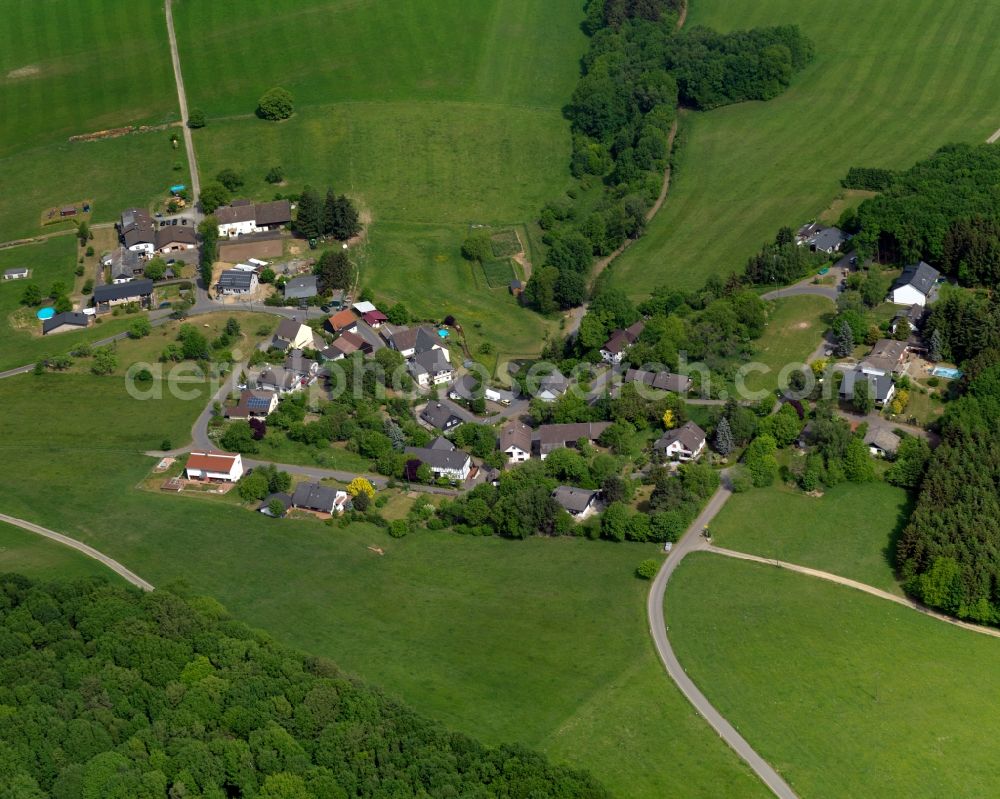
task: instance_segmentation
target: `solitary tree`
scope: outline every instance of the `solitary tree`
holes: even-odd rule
[[[260,98],[256,112],[260,118],[273,121],[288,119],[292,114],[294,109],[294,102],[291,93],[279,86],[268,90]]]
[[[839,357],[846,357],[852,353],[855,345],[853,331],[845,319],[841,324],[837,332],[836,341],[836,352]]]
[[[189,114],[188,123],[188,127],[193,129],[205,127],[206,123],[206,115],[201,109],[192,109]]]
[[[724,416],[719,420],[715,435],[715,448],[722,456],[728,456],[735,448],[735,444],[731,428],[728,417]]]
[[[265,181],[271,184],[276,184],[280,183],[284,180],[285,176],[284,168],[278,164],[269,168],[265,176]]]
[[[935,328],[930,337],[928,357],[933,362],[940,362],[943,358],[943,338],[940,329]]]
[[[30,306],[36,306],[40,304],[42,300],[42,292],[40,288],[37,284],[31,283],[26,286],[21,299],[22,304]]]
[[[655,577],[659,569],[659,563],[654,559],[650,558],[642,561],[640,563],[636,570],[637,576],[649,580]]]
[[[212,181],[202,187],[200,198],[200,202],[203,210],[206,214],[211,214],[218,208],[229,202],[230,196],[229,190],[221,183]]]
[[[244,180],[241,174],[230,168],[226,168],[217,173],[216,180],[231,192],[234,192],[244,184]]]

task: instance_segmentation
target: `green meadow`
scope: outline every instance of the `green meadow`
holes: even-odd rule
[[[321,189],[329,186],[358,200],[370,220],[368,253],[362,254],[362,280],[382,299],[397,300],[433,319],[453,314],[468,332],[476,327],[501,352],[511,355],[535,354],[541,348],[546,322],[517,308],[504,287],[495,289],[459,261],[459,247],[472,225],[513,226],[533,222],[543,204],[569,188],[570,133],[561,110],[572,94],[586,40],[579,27],[584,12],[578,0],[493,0],[471,4],[446,0],[407,5],[329,0],[304,2],[248,0],[234,19],[231,4],[180,3],[175,12],[190,106],[206,111],[209,125],[194,132],[201,170],[206,180],[227,166],[244,174],[242,193],[261,198],[311,185]],[[294,117],[281,123],[267,123],[253,117],[258,97],[271,85],[287,87],[297,99]],[[263,177],[272,165],[284,166],[287,186],[268,186]]]
[[[11,525],[0,524],[0,572],[16,572],[38,580],[69,579],[81,577],[103,577],[113,582],[123,582],[116,574],[98,562],[66,546]]]
[[[87,374],[25,375],[0,381],[0,451],[0,483],[11,488],[0,495],[0,511],[41,523],[94,545],[158,586],[176,584],[216,597],[240,618],[305,651],[324,655],[421,711],[490,742],[519,741],[548,752],[557,760],[588,768],[621,798],[764,796],[764,790],[694,712],[666,678],[647,638],[644,598],[649,584],[633,576],[638,561],[656,554],[656,548],[574,539],[533,539],[521,542],[426,531],[396,540],[372,525],[330,526],[315,521],[274,521],[226,499],[175,495],[140,488],[154,461],[141,453],[168,438],[181,443],[206,399],[137,402],[126,395],[122,377],[97,378]]]
[[[92,199],[94,221],[112,221],[124,205],[149,202],[175,183],[186,182],[187,168],[183,149],[172,150],[166,130],[94,142],[68,142],[69,137],[131,125],[165,125],[178,120],[177,99],[166,39],[166,26],[162,5],[154,3],[127,3],[122,0],[49,0],[43,3],[0,0],[0,109],[0,167],[4,175],[4,191],[0,193],[0,241],[38,234],[44,208]]]
[[[705,25],[722,31],[795,23],[816,43],[816,58],[783,95],[765,103],[746,103],[708,112],[685,114],[682,144],[668,200],[643,237],[613,266],[614,282],[638,298],[664,282],[689,290],[699,287],[709,275],[725,275],[742,269],[746,259],[784,225],[798,225],[818,216],[841,192],[839,181],[851,165],[904,168],[950,141],[982,142],[1000,126],[995,88],[1000,80],[1000,51],[994,46],[1000,33],[1000,4],[997,0],[881,2],[858,0],[830,3],[813,0],[771,0],[761,3],[734,3],[723,0],[692,1],[686,26]]]
[[[868,796],[931,799],[945,796],[996,797],[1000,784],[992,748],[983,744],[1000,734],[1000,722],[994,709],[1000,699],[1000,641],[922,615],[906,607],[804,575],[705,553],[695,553],[683,562],[668,586],[665,607],[673,647],[689,675],[715,706],[786,779],[800,797]]]
[[[745,386],[752,391],[772,391],[777,388],[782,370],[790,364],[803,364],[822,342],[824,332],[828,327],[835,309],[831,301],[823,297],[804,295],[775,300],[770,306],[766,328],[763,335],[753,343],[753,361],[767,367],[767,372],[755,371],[748,373]]]

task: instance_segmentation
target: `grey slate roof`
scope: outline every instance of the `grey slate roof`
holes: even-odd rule
[[[883,427],[879,426],[880,427],[870,428],[864,439],[865,444],[875,447],[883,452],[893,454],[897,451],[901,440],[899,436]]]
[[[413,357],[410,370],[414,375],[427,374],[433,376],[440,373],[452,371],[452,366],[445,358],[443,353],[439,348],[416,353]]]
[[[260,385],[271,385],[283,390],[290,390],[297,384],[300,378],[297,374],[282,367],[273,367],[262,372],[258,381]]]
[[[291,278],[287,281],[284,287],[284,296],[289,299],[307,299],[316,296],[318,292],[317,279],[316,275],[302,275]]]
[[[882,375],[866,374],[859,369],[844,373],[839,393],[847,399],[853,398],[855,383],[859,380],[867,379],[874,399],[879,403],[883,403],[887,401],[892,390],[893,382],[891,375],[887,374]]]
[[[151,295],[153,290],[153,280],[143,278],[120,284],[107,284],[95,287],[93,295],[96,304],[135,297],[139,297]]]
[[[24,276],[28,275],[29,271],[27,267],[19,267],[5,270],[4,275],[12,277],[17,276]]]
[[[690,421],[680,427],[668,431],[654,443],[654,449],[659,450],[665,449],[675,442],[679,442],[684,449],[689,452],[696,452],[706,440],[706,434],[698,425]]]
[[[432,401],[428,403],[421,413],[421,418],[429,424],[439,430],[446,431],[462,423],[462,419],[456,415],[445,405],[439,402]]]
[[[88,326],[88,316],[80,312],[63,312],[43,321],[42,326],[43,335],[64,325],[71,325],[84,328]]]
[[[567,486],[559,486],[553,492],[551,496],[559,505],[572,514],[579,514],[586,510],[596,496],[596,491],[589,489],[585,489]]]
[[[826,251],[835,249],[843,244],[847,237],[841,230],[835,227],[824,228],[815,233],[809,240],[810,245],[819,250]]]
[[[298,334],[301,325],[296,319],[284,318],[279,324],[275,332],[274,337],[288,341],[293,341]]]
[[[653,372],[630,368],[625,372],[624,383],[641,382],[655,389],[680,393],[686,392],[690,389],[692,381],[689,377],[669,372],[670,371]]]
[[[892,286],[893,290],[907,286],[912,286],[926,296],[930,294],[940,276],[940,272],[933,267],[923,261],[916,264],[906,266],[900,276]]]
[[[433,469],[442,470],[460,470],[470,461],[470,456],[463,451],[455,449],[452,444],[450,449],[440,448],[436,449],[431,447],[424,448],[412,447],[406,447],[404,452]]]
[[[334,507],[337,493],[335,489],[315,483],[300,483],[295,489],[292,499],[292,505],[297,508],[301,508],[329,513]]]

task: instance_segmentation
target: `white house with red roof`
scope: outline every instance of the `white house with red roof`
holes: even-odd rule
[[[217,451],[192,451],[186,465],[186,478],[193,480],[198,480],[224,482],[237,482],[244,472],[241,455],[225,453]]]

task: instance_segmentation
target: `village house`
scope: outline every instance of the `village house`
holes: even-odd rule
[[[594,511],[598,498],[598,492],[594,490],[567,486],[559,486],[551,493],[552,499],[578,521],[586,518]]]
[[[890,302],[899,305],[923,307],[937,299],[937,282],[940,276],[940,272],[925,262],[921,260],[919,263],[906,266],[898,279],[893,283],[889,297]]]
[[[88,328],[90,316],[81,312],[65,312],[56,315],[42,322],[42,331],[43,335],[55,334]]]
[[[538,389],[536,398],[544,402],[554,402],[568,390],[569,386],[569,380],[557,369],[551,373],[542,377],[538,382]]]
[[[197,240],[195,232],[191,227],[183,225],[179,226],[172,225],[159,228],[155,234],[155,250],[162,254],[196,249],[197,245]]]
[[[225,418],[233,420],[266,419],[277,407],[279,400],[278,394],[272,391],[247,389],[241,392],[240,398],[236,406],[225,408],[224,414]]]
[[[216,285],[216,291],[218,295],[232,296],[249,295],[256,291],[258,287],[258,275],[253,271],[235,269],[223,270]]]
[[[700,457],[706,447],[706,433],[696,424],[690,421],[679,427],[668,431],[653,444],[654,451],[661,457],[667,460],[673,460],[685,462],[695,460]]]
[[[408,367],[409,372],[420,386],[424,388],[449,382],[453,379],[454,371],[448,359],[446,352],[440,349],[433,349],[413,355]]]
[[[461,424],[463,420],[453,413],[448,406],[440,402],[436,402],[432,401],[427,404],[420,414],[420,418],[430,426],[442,432],[448,432]]]
[[[349,309],[344,309],[329,317],[324,324],[327,329],[332,333],[336,335],[346,332],[354,332],[357,328],[359,319],[355,313]]]
[[[554,449],[565,448],[577,448],[579,440],[585,440],[593,444],[597,441],[607,428],[611,426],[611,422],[594,422],[588,423],[553,424],[543,425],[537,430],[537,451],[543,461]]]
[[[215,215],[218,222],[218,235],[227,238],[276,230],[291,222],[291,208],[289,200],[278,200],[270,202],[255,204],[247,200],[235,200],[229,205],[216,210]]]
[[[665,371],[653,372],[631,368],[626,371],[623,379],[624,383],[640,383],[657,390],[666,391],[683,394],[690,390],[692,382],[689,377]]]
[[[146,209],[131,208],[122,212],[120,219],[116,225],[120,240],[124,246],[131,251],[151,255],[156,247],[156,229],[152,217]]]
[[[9,280],[24,279],[28,277],[31,271],[26,267],[18,267],[5,270],[3,274],[3,280]]]
[[[606,362],[613,364],[619,364],[623,358],[625,353],[638,339],[644,328],[644,322],[639,321],[623,330],[615,330],[603,346],[600,352],[602,359]]]
[[[926,312],[925,307],[916,304],[896,313],[890,325],[890,331],[894,336],[898,333],[904,321],[908,326],[909,333],[919,333],[923,323]]]
[[[111,283],[126,283],[137,277],[141,277],[144,272],[146,261],[136,252],[127,249],[120,246],[117,251],[104,257],[101,264],[108,269],[109,278]]]
[[[867,382],[869,389],[869,393],[877,407],[881,407],[890,402],[895,393],[895,387],[891,374],[878,371],[865,371],[864,365],[859,365],[856,369],[844,373],[839,392],[840,399],[847,401],[853,400],[856,383],[863,381]]]
[[[107,284],[95,287],[93,294],[93,302],[98,313],[107,313],[115,306],[136,303],[143,307],[149,307],[153,290],[153,281],[148,279],[138,279],[116,284]]]
[[[390,348],[397,351],[407,360],[417,354],[435,349],[444,349],[434,328],[423,326],[412,328],[401,326],[397,327],[384,324],[380,331]]]
[[[259,512],[273,518],[280,518],[284,516],[292,506],[292,496],[283,492],[277,492],[267,496],[260,505]],[[271,507],[274,502],[280,503],[281,511],[277,514],[272,511]]]
[[[317,349],[314,332],[311,328],[293,319],[283,319],[279,324],[272,338],[271,347],[284,351],[290,349]]]
[[[835,227],[827,227],[816,223],[812,223],[801,227],[796,237],[796,243],[800,246],[807,246],[811,251],[832,254],[841,250],[849,238],[844,232]]]
[[[514,464],[523,463],[531,458],[533,430],[523,423],[516,420],[512,420],[500,430],[499,449],[506,456],[509,463]]]
[[[332,361],[340,360],[349,356],[358,351],[365,355],[372,353],[371,347],[364,339],[352,332],[344,332],[331,344],[322,350],[321,354],[325,360]]]
[[[291,498],[291,507],[320,514],[339,515],[343,513],[349,501],[349,497],[346,491],[334,489],[314,482],[305,482],[297,485]]]
[[[303,378],[295,372],[281,367],[270,367],[260,373],[257,383],[259,389],[274,392],[281,396],[300,390],[308,380]]]
[[[366,312],[361,316],[364,323],[376,330],[389,320],[384,313],[376,309],[376,310]]]
[[[884,458],[894,456],[898,449],[901,440],[899,436],[879,425],[880,426],[870,427],[864,438],[864,442],[869,448],[870,453],[874,456]]]
[[[217,482],[237,482],[244,472],[241,454],[229,454],[217,451],[192,451],[189,456],[185,470],[187,479]]]
[[[908,350],[908,345],[904,342],[888,339],[879,339],[861,363],[860,368],[867,374],[889,374],[903,371],[905,364],[905,356]]]
[[[427,448],[408,447],[404,449],[405,454],[427,466],[436,478],[443,478],[454,481],[463,481],[468,477],[472,467],[471,457],[466,453],[455,448],[454,444],[446,439],[438,437]]]
[[[307,358],[300,349],[292,349],[287,352],[286,358],[284,364],[284,368],[289,371],[293,372],[308,381],[316,377],[319,371],[319,364],[317,361]]]
[[[307,300],[317,296],[318,290],[317,277],[314,275],[298,275],[289,279],[285,284],[283,289],[285,300]]]

